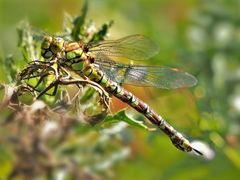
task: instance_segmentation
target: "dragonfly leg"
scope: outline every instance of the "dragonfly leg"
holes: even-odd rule
[[[42,91],[40,93],[37,97],[36,99],[40,98],[43,94],[47,94],[53,96],[56,94],[59,82],[60,82],[59,80],[61,77],[59,70],[60,70],[59,67],[52,66],[54,65],[54,63],[38,61],[39,64],[40,62],[40,66],[42,65],[42,67],[40,67],[37,68],[39,69],[43,68],[44,69],[35,76],[36,77],[38,77],[39,76],[40,78],[36,85],[34,86],[35,90],[44,79],[44,78],[52,73],[50,73],[52,70],[55,77],[57,79],[53,81]],[[45,93],[49,90],[54,87],[54,90],[52,94]],[[34,63],[33,65],[35,65]]]
[[[42,91],[40,93],[37,97],[36,99],[39,99],[44,93],[45,95],[47,91],[54,87],[54,90],[52,94],[47,94],[52,96],[56,95],[57,89],[60,81],[58,80],[60,79],[58,79],[54,81],[49,84],[49,86],[48,86]]]
[[[27,84],[22,84],[18,86],[18,91],[20,96],[23,92],[29,92],[33,94],[35,98],[36,96],[37,98],[37,94],[35,89]]]
[[[48,73],[46,73],[42,75],[36,75],[29,78],[27,79],[33,78],[40,77],[40,78],[37,83],[34,87],[34,89],[36,89],[44,79],[46,76],[51,75]]]
[[[37,83],[34,87],[37,88],[42,81],[43,81],[45,77],[49,75],[47,72],[46,74],[42,75]]]
[[[45,78],[49,75],[51,74],[48,72],[37,72],[39,73],[31,76],[25,77],[27,78],[22,78],[22,80],[27,80],[40,77],[40,78],[36,84],[36,85],[33,86],[28,83],[25,83],[30,87],[35,91],[39,92],[40,91],[36,88],[41,84],[39,83],[42,83],[44,79]],[[50,94],[46,93],[46,91],[40,93],[44,93],[48,95],[55,95],[54,93]],[[39,95],[38,99],[40,97]]]
[[[71,74],[70,75],[69,71],[67,71],[64,67],[60,66],[58,67],[66,74],[65,78],[68,79],[72,79]]]
[[[36,64],[49,65],[51,65],[51,62],[45,61],[35,60],[28,63],[29,64],[31,65]]]
[[[19,74],[20,78],[20,80],[27,80],[35,78],[40,77],[40,79],[36,85],[35,87],[36,87],[41,83],[45,76],[47,76],[51,74],[50,72],[52,69],[54,73],[55,72],[53,67],[51,66],[50,66],[49,62],[46,63],[39,61],[40,64],[37,64],[35,61],[28,64],[30,65],[28,66]],[[40,70],[42,71],[39,71]]]

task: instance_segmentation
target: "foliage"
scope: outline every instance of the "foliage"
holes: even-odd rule
[[[5,178],[12,179],[16,177],[20,177],[26,179],[30,179],[37,177],[52,179],[64,174],[64,177],[75,179],[98,179],[101,177],[108,176],[111,171],[111,167],[119,161],[126,158],[129,153],[129,148],[121,143],[129,144],[128,140],[125,140],[127,123],[147,130],[151,130],[140,121],[129,118],[123,110],[116,114],[107,116],[106,120],[102,121],[106,116],[108,109],[104,109],[100,99],[100,95],[92,88],[85,85],[79,90],[72,86],[62,87],[57,90],[57,95],[53,96],[44,96],[41,100],[35,100],[35,90],[30,89],[37,84],[40,78],[28,78],[24,81],[32,86],[26,86],[18,77],[27,76],[31,72],[38,71],[38,67],[31,69],[26,68],[22,70],[21,74],[18,73],[26,62],[31,64],[33,60],[41,60],[41,40],[44,34],[33,30],[27,21],[22,21],[18,28],[18,46],[22,54],[22,58],[7,57],[3,62],[3,67],[5,68],[9,82],[14,85],[6,84],[2,85],[5,90],[4,96],[1,105],[1,112],[7,108],[13,109],[6,114],[5,120],[2,122],[1,127],[6,132],[11,129],[15,129],[11,133],[7,133],[1,140],[6,146],[1,146],[1,151],[10,158],[5,160],[8,166],[2,166],[7,168],[2,170],[1,178]],[[67,14],[65,15],[64,24],[64,33],[58,35],[70,40],[80,40],[86,42],[97,42],[104,39],[112,22],[104,24],[98,31],[92,31],[94,25],[90,22],[86,22],[87,2],[83,7],[82,14],[74,18]],[[54,77],[48,75],[38,87],[37,91],[42,91],[53,81]],[[46,92],[50,95],[53,91],[52,88]]]
[[[199,67],[195,70],[197,75],[198,73],[199,85],[195,91],[196,96],[198,99],[197,103],[201,112],[199,125],[206,139],[210,140],[210,143],[214,146],[218,153],[222,153],[238,168],[240,168],[239,139],[240,135],[239,131],[240,127],[239,120],[239,69],[240,65],[239,62],[240,56],[238,48],[240,44],[239,37],[239,13],[237,13],[237,6],[235,1],[225,2],[211,1],[203,1],[203,4],[199,7],[198,11],[192,13],[189,26],[186,30],[188,35],[187,50],[185,58],[190,58],[194,63],[193,67]]]

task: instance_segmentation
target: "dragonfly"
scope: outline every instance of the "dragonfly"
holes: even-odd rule
[[[79,81],[73,79],[69,72],[74,72],[82,78],[84,83],[89,83],[95,86],[103,92],[115,97],[124,102],[143,115],[154,125],[164,132],[168,136],[175,147],[185,152],[193,152],[198,155],[203,155],[200,151],[193,147],[189,141],[180,133],[176,130],[168,123],[156,112],[147,104],[142,100],[121,86],[124,84],[128,84],[138,86],[153,87],[167,89],[175,89],[185,87],[190,87],[196,85],[197,79],[192,75],[174,68],[142,65],[127,63],[121,63],[118,59],[122,59],[130,61],[136,61],[147,60],[156,55],[159,50],[158,46],[150,39],[142,35],[137,34],[128,36],[115,40],[106,40],[95,43],[86,43],[79,41],[65,41],[63,38],[54,36],[46,36],[42,42],[41,49],[41,54],[44,60],[45,61],[34,61],[32,64],[36,66],[28,66],[21,74],[22,79],[28,74],[33,74],[37,69],[41,69],[41,77],[49,75],[49,68],[53,70],[57,80],[49,85],[46,89],[41,92],[38,96],[39,97],[46,93],[50,89],[55,87],[55,93],[59,82],[63,84],[77,83]],[[70,81],[59,80],[63,78],[68,79]]]

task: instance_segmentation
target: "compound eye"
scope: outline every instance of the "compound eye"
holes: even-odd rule
[[[50,48],[51,42],[52,44],[53,38],[50,36],[45,36],[43,41],[41,45],[41,48],[45,50]]]
[[[49,50],[42,49],[41,54],[43,58],[50,59],[53,55],[51,51]]]
[[[56,54],[62,51],[64,44],[64,40],[62,38],[58,37],[54,37],[50,46],[50,50],[54,53],[52,54]]]

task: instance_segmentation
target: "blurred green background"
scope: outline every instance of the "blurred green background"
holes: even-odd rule
[[[172,90],[158,90],[149,88],[145,89],[132,87],[127,88],[146,101],[175,127],[180,131],[192,138],[207,143],[215,153],[214,159],[208,160],[181,152],[174,148],[167,138],[162,134],[146,132],[140,129],[130,127],[132,136],[130,147],[131,151],[128,157],[114,165],[111,179],[141,179],[145,180],[166,179],[238,179],[240,175],[240,146],[239,142],[240,132],[240,24],[240,1],[236,0],[179,0],[123,0],[119,1],[113,0],[89,0],[88,19],[92,19],[98,27],[105,22],[114,20],[114,24],[110,29],[109,38],[115,39],[132,34],[142,34],[154,40],[160,47],[160,53],[147,63],[154,65],[167,66],[179,68],[196,76],[199,82],[197,86],[190,89]],[[74,15],[78,15],[83,4],[82,0],[10,0],[0,0],[0,55],[4,57],[12,53],[17,53],[17,37],[16,28],[21,20],[27,19],[34,28],[43,30],[50,33],[61,31],[64,12]],[[8,159],[2,151],[0,154],[0,179],[5,177],[1,173],[5,173],[9,167]],[[114,99],[112,106],[112,111],[116,111],[126,106]],[[0,82],[7,82],[3,72],[0,76]]]

